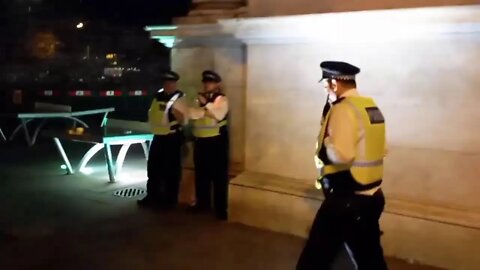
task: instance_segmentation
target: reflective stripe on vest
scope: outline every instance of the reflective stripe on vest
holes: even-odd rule
[[[385,146],[385,127],[383,117],[381,113],[372,99],[365,97],[354,96],[345,98],[341,101],[349,105],[355,113],[359,122],[359,127],[361,130],[361,138],[357,148],[355,160],[349,164],[334,164],[324,165],[322,161],[316,158],[317,167],[321,177],[331,174],[349,170],[356,181],[364,186],[379,180],[383,177],[383,162]],[[325,123],[321,129],[318,141],[323,143],[331,111],[327,114]],[[321,145],[318,146],[316,156],[318,156]]]
[[[203,117],[203,118],[196,120],[193,121],[193,135],[198,138],[203,138],[214,137],[220,135],[220,131],[221,127],[223,127],[227,125],[227,120],[225,120],[218,122],[214,119],[207,117]]]
[[[177,126],[180,124],[176,121],[169,121],[168,116],[170,110],[176,101],[181,95],[180,93],[176,93],[168,102],[159,101],[155,98],[152,102],[149,112],[149,122],[151,126],[152,133],[158,135],[166,135],[171,134],[176,132],[175,126]],[[165,108],[162,111],[160,108],[161,106]],[[162,88],[159,92],[163,92]]]

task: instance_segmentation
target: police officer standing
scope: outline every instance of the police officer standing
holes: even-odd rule
[[[317,144],[317,151],[315,159],[320,175],[318,182],[324,193],[325,199],[316,216],[310,232],[309,238],[297,264],[297,270],[318,269],[329,269],[338,253],[345,245],[359,270],[380,270],[387,269],[380,241],[379,219],[384,208],[385,200],[380,188],[383,176],[383,161],[385,154],[385,125],[383,115],[372,98],[360,96],[356,89],[355,75],[359,73],[360,69],[350,64],[342,62],[323,62],[321,66],[323,73],[323,80],[332,105],[326,114],[323,122]]]
[[[229,154],[229,138],[227,126],[228,110],[229,112],[228,100],[221,90],[221,86],[222,78],[214,71],[207,70],[202,73],[203,91],[198,94],[198,104],[200,108],[191,108],[190,116],[193,120],[194,150],[195,177],[196,179],[196,205],[191,209],[195,212],[209,211],[211,208],[212,197],[211,195],[213,186],[213,206],[217,219],[222,220],[228,220],[227,206],[228,202],[228,176]]]
[[[168,71],[163,74],[163,88],[157,92],[149,110],[149,122],[151,126],[154,137],[150,147],[147,169],[148,178],[147,185],[147,196],[143,199],[138,201],[139,206],[152,206],[164,208],[174,208],[178,203],[178,195],[182,169],[181,162],[181,151],[184,138],[182,127],[188,119],[188,108],[185,101],[185,94],[181,91],[177,89],[177,82],[180,78],[178,74],[172,71]]]

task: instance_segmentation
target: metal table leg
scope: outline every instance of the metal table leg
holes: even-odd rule
[[[23,118],[22,117],[21,122],[14,130],[10,136],[9,140],[12,141],[15,137],[18,132],[23,128],[24,130],[25,136],[27,140],[27,141],[30,145],[30,138],[27,126],[27,124],[33,120],[34,119],[29,119],[27,120]]]
[[[131,145],[131,143],[127,143],[123,145],[122,146],[117,157],[116,164],[115,169],[116,167],[116,176],[119,176],[121,173],[126,155]]]
[[[30,121],[27,121],[23,119],[21,120],[22,122],[22,126],[24,131],[25,137],[26,140],[29,146],[33,146],[34,143],[31,137],[28,129],[27,124]]]
[[[116,181],[115,176],[115,167],[113,163],[111,148],[110,144],[105,143],[104,145],[106,161],[107,161],[107,166],[110,182],[113,183]]]
[[[82,158],[79,165],[78,170],[79,171],[81,172],[86,166],[93,156],[98,152],[104,147],[104,144],[98,143],[100,144],[96,144],[88,150]]]
[[[102,120],[100,127],[103,127],[107,125],[108,117],[107,119],[108,115],[108,112],[105,112],[105,113]]]
[[[149,148],[148,141],[143,142],[141,143],[144,153],[146,160],[148,160],[149,152]]]
[[[73,174],[74,172],[72,168],[71,164],[68,158],[60,141],[57,137],[53,138],[53,139],[56,145],[58,150],[62,157],[64,162],[67,167],[67,173],[69,174]]]
[[[7,141],[7,139],[3,132],[1,128],[0,129],[0,137],[4,140],[2,141]]]
[[[76,117],[71,116],[71,118],[69,115],[68,117],[64,117],[64,118],[73,120],[74,122],[74,127],[76,127],[76,123],[78,123],[84,127],[87,128],[89,127],[88,124],[87,124],[83,121]]]
[[[36,140],[39,134],[41,129],[42,129],[45,124],[47,120],[45,119],[43,119],[36,129],[33,135],[32,140],[32,144],[33,146],[36,142]]]

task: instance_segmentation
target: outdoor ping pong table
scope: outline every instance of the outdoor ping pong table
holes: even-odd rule
[[[111,183],[115,183],[117,175],[120,175],[127,152],[132,144],[141,144],[146,159],[148,159],[149,144],[153,139],[153,133],[143,130],[134,130],[117,127],[110,127],[106,126],[102,128],[87,129],[81,134],[71,134],[66,130],[46,130],[42,132],[42,135],[53,139],[58,150],[66,166],[67,174],[74,174],[75,172],[60,140],[94,144],[85,154],[81,160],[77,170],[81,172],[85,169],[87,164],[94,155],[103,149],[104,151],[109,178]],[[111,145],[122,145],[114,165],[111,149]]]
[[[115,108],[104,108],[88,110],[72,111],[70,106],[46,103],[35,103],[35,109],[31,112],[0,113],[0,118],[15,118],[20,120],[19,124],[13,131],[9,137],[8,140],[12,141],[23,128],[25,138],[29,146],[34,146],[41,129],[44,127],[48,120],[57,119],[68,119],[72,120],[75,127],[78,124],[88,129],[88,124],[81,120],[79,117],[99,114],[103,114],[103,118],[100,124],[101,128],[105,125],[108,113],[115,111]],[[40,122],[33,132],[32,136],[27,125],[35,120],[40,120]],[[6,142],[7,138],[0,126],[0,137]]]

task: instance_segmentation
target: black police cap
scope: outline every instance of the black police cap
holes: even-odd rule
[[[360,72],[360,68],[345,62],[333,61],[325,61],[320,64],[322,71],[322,77],[321,81],[325,79],[348,80],[355,80],[356,75]]]
[[[167,71],[162,74],[162,79],[165,81],[177,81],[181,78],[180,77],[176,72],[171,71]]]
[[[222,81],[222,79],[220,75],[215,72],[210,70],[207,70],[202,73],[202,82],[216,82],[218,83]]]

